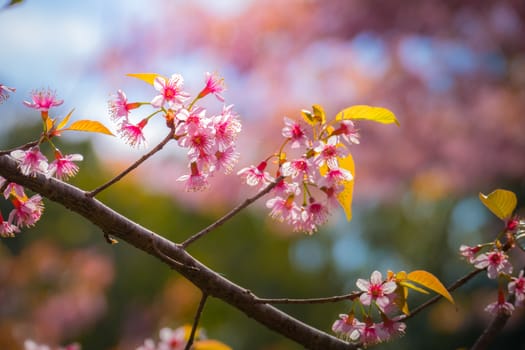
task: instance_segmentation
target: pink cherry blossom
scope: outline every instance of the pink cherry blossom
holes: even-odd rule
[[[238,162],[239,154],[235,149],[235,147],[231,146],[221,151],[215,151],[215,157],[216,161],[214,170],[218,171],[223,170],[225,174],[230,174],[233,169],[234,165]]]
[[[113,121],[118,121],[121,119],[128,120],[128,117],[131,110],[139,107],[141,105],[138,103],[128,103],[126,95],[122,90],[118,90],[116,95],[113,99],[108,102],[108,106],[110,117]]]
[[[28,199],[20,198],[15,198],[11,200],[15,208],[10,213],[8,221],[15,223],[19,227],[25,226],[28,227],[33,226],[40,218],[42,214],[43,210],[43,206],[42,197],[37,194]]]
[[[382,341],[388,341],[395,337],[404,336],[406,328],[406,324],[402,322],[399,322],[399,316],[391,319],[385,316],[383,318],[383,322],[376,325],[378,337]]]
[[[186,191],[200,191],[204,190],[209,187],[208,179],[208,175],[200,171],[196,163],[194,162],[190,164],[191,173],[189,174],[180,176],[176,181],[186,181]]]
[[[15,225],[12,224],[10,220],[6,221],[4,219],[0,211],[0,237],[14,237],[15,233],[19,232],[19,228]]]
[[[481,254],[473,260],[473,263],[476,268],[481,269],[487,268],[487,273],[489,278],[494,279],[498,277],[500,273],[512,274],[513,267],[508,260],[508,256],[503,252],[496,249],[492,251],[487,253]]]
[[[476,256],[475,255],[480,251],[481,247],[479,246],[471,247],[467,245],[461,245],[460,248],[460,254],[464,257],[466,258],[469,263],[473,263]]]
[[[163,77],[156,77],[153,84],[154,88],[159,92],[159,95],[155,96],[151,102],[152,107],[160,108],[167,104],[168,108],[180,108],[190,95],[183,91],[182,92],[184,80],[182,76],[178,74],[173,74],[169,80]]]
[[[291,148],[298,148],[302,146],[308,146],[311,141],[312,135],[311,128],[305,123],[301,121],[296,121],[285,117],[284,120],[285,125],[282,131],[282,136],[291,140]]]
[[[383,310],[391,303],[391,299],[387,295],[394,292],[397,287],[395,281],[388,281],[384,282],[382,279],[382,274],[377,270],[372,273],[369,281],[362,279],[358,279],[356,283],[357,287],[361,290],[365,292],[360,295],[360,300],[363,305],[370,305],[374,301],[381,310]]]
[[[513,305],[505,300],[505,296],[502,290],[498,290],[498,300],[486,306],[485,311],[495,315],[502,313],[507,315],[511,315],[515,309]]]
[[[314,182],[314,177],[315,179],[317,169],[309,158],[302,157],[301,158],[295,159],[291,161],[287,161],[281,165],[281,171],[284,176],[290,176],[295,179],[302,181],[304,180]]]
[[[508,289],[509,293],[511,293],[515,295],[515,304],[516,306],[520,306],[524,304],[525,300],[525,283],[524,272],[522,269],[517,277],[512,277],[511,280],[508,285]]]
[[[59,106],[63,104],[63,100],[56,99],[56,93],[49,89],[45,90],[33,91],[31,97],[31,101],[24,101],[23,103],[27,106],[31,108],[36,109],[43,112],[47,112],[50,108],[54,107]]]
[[[341,168],[330,168],[326,173],[319,181],[318,184],[321,187],[332,187],[341,183],[345,181],[349,181],[353,180],[353,176],[351,172],[345,169]]]
[[[358,144],[360,143],[359,139],[359,135],[355,127],[354,123],[350,120],[340,120],[338,128],[331,134],[340,136],[341,140],[346,146],[350,146],[353,144]]]
[[[262,186],[266,185],[270,183],[274,180],[269,173],[265,171],[267,164],[264,160],[256,167],[252,165],[252,166],[244,168],[238,171],[237,175],[241,176],[242,179],[250,186],[256,186],[260,185]]]
[[[39,148],[40,147],[36,146],[26,151],[20,150],[15,150],[10,153],[11,157],[12,157],[19,162],[19,167],[21,171],[24,175],[32,176],[36,176],[37,173],[47,173],[48,169],[48,161],[46,157],[41,153]]]
[[[12,195],[15,197],[24,197],[25,195],[24,187],[18,184],[11,182],[12,183],[8,183],[5,189],[3,194],[5,199],[7,199]],[[0,181],[0,188],[4,186],[5,181]],[[1,177],[0,180],[4,180]]]
[[[125,142],[131,146],[136,147],[146,146],[147,144],[145,137],[143,133],[143,129],[149,120],[146,118],[136,125],[129,122],[125,120],[121,125],[118,131],[119,135],[123,138]]]
[[[66,180],[73,176],[77,173],[79,168],[74,162],[83,160],[83,156],[80,154],[72,154],[63,156],[58,150],[55,153],[55,159],[49,166],[47,175],[51,176],[55,175],[55,177],[61,180]]]
[[[181,109],[176,115],[176,118],[180,121],[176,128],[175,132],[177,135],[192,134],[200,131],[203,129],[207,128],[211,121],[210,119],[206,118],[206,109],[200,107],[196,107],[190,112],[185,109]]]
[[[301,193],[299,185],[297,182],[288,182],[283,179],[281,179],[272,190],[272,193],[278,196],[284,196],[293,195],[297,196]]]
[[[194,133],[188,134],[178,139],[178,144],[182,147],[189,148],[188,153],[189,160],[193,162],[197,160],[202,154],[206,155],[210,155],[215,152],[215,144],[214,139],[213,130],[209,128],[202,128]]]
[[[278,196],[269,199],[266,203],[266,207],[271,210],[269,215],[274,219],[281,221],[285,220],[293,224],[300,219],[300,209],[293,199],[294,199],[292,195],[287,198],[285,198]]]
[[[146,339],[144,342],[144,344],[138,347],[136,350],[157,350],[157,348],[155,342],[151,339]]]
[[[8,87],[2,84],[0,84],[0,104],[1,104],[7,100],[9,98],[10,94],[16,91],[16,89],[11,87]]]
[[[224,102],[224,97],[220,94],[225,90],[224,79],[220,77],[215,73],[211,74],[208,72],[206,72],[205,83],[205,87],[201,91],[198,96],[199,99],[209,94],[213,94],[219,101]]]
[[[375,323],[374,323],[370,320],[366,320],[364,324],[364,327],[360,327],[360,330],[361,336],[359,340],[364,344],[369,345],[377,344],[378,343],[382,340],[379,335],[379,332],[377,328]]]
[[[325,142],[319,141],[314,148],[314,150],[317,154],[314,159],[314,163],[318,166],[323,166],[321,165],[326,164],[330,169],[334,169],[338,168],[338,162],[337,158],[344,157],[347,153],[346,149],[337,146],[337,137],[330,137],[325,144]]]
[[[352,313],[348,314],[340,314],[339,319],[334,322],[332,326],[332,331],[349,341],[357,341],[361,336],[361,331],[365,324],[356,319]]]
[[[159,335],[160,339],[158,345],[158,350],[184,350],[186,343],[185,335],[185,331],[183,327],[173,330],[169,328],[164,328],[159,331]]]
[[[312,199],[310,203],[302,210],[300,219],[295,225],[295,229],[298,231],[302,231],[311,234],[317,231],[317,227],[325,223],[330,215],[328,208],[324,205]]]
[[[241,130],[241,124],[238,119],[235,113],[232,112],[233,105],[229,105],[231,106],[224,107],[221,114],[212,118],[212,126],[215,131],[215,137],[218,149],[222,150],[231,146],[234,142],[238,135]]]

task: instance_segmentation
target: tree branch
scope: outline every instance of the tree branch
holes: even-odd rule
[[[21,174],[15,161],[4,154],[0,159],[0,175],[8,181],[17,183],[79,214],[100,228],[103,232],[118,238],[166,263],[165,255],[181,264],[169,264],[174,269],[195,285],[205,294],[220,299],[236,308],[266,327],[302,345],[307,349],[318,350],[344,350],[357,349],[357,347],[308,325],[294,318],[270,305],[255,302],[255,296],[209,268],[201,263],[188,253],[180,246],[124,217],[94,198],[86,196],[86,192],[75,187],[52,178],[46,179],[44,175],[40,174],[34,177],[25,176]],[[152,242],[157,246],[156,250]]]
[[[266,194],[278,184],[283,178],[282,176],[276,179],[266,187],[262,190],[252,197],[247,199],[222,217],[207,227],[195,234],[190,237],[181,243],[182,248],[187,248],[189,244],[190,244],[220,226],[233,217],[239,212]]]
[[[172,126],[168,135],[155,147],[136,161],[130,166],[112,179],[107,182],[99,187],[91,191],[86,193],[86,196],[93,197],[110,186],[119,181],[125,176],[145,161],[158,152],[170,141],[173,139],[173,135],[174,129]]]
[[[201,314],[202,314],[208,295],[203,293],[197,310],[196,313],[194,321],[189,338],[184,350],[190,350],[194,340]]]

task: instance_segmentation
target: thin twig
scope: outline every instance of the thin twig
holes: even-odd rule
[[[364,292],[354,292],[345,295],[328,297],[318,298],[293,299],[287,298],[262,298],[254,297],[254,303],[273,304],[310,304],[325,303],[338,302],[344,300],[352,300],[360,296]]]
[[[14,151],[17,150],[23,150],[28,149],[37,145],[38,145],[39,141],[40,140],[35,140],[37,141],[32,141],[25,144],[24,145],[9,149],[8,150],[0,151],[0,156],[3,155],[9,154]]]
[[[409,315],[402,316],[400,320],[406,320],[415,316],[415,315],[431,305],[435,303],[443,297],[441,295],[437,295],[426,302],[420,305],[412,310]],[[446,289],[450,292],[458,288],[463,285],[479,273],[486,269],[476,269],[459,279]]]
[[[156,253],[164,259],[170,266],[174,267],[174,265],[185,268],[191,269],[195,271],[199,271],[200,270],[196,267],[190,266],[182,263],[170,257],[164,253],[159,249],[155,240],[151,240],[152,246]]]
[[[207,227],[195,234],[190,237],[180,244],[184,250],[193,242],[220,226],[233,217],[239,212],[266,194],[276,186],[284,177],[280,176],[276,180],[252,197],[247,199],[222,217]]]
[[[204,308],[208,296],[207,294],[203,292],[195,317],[194,321],[188,341],[185,347],[185,350],[190,350],[194,340],[198,325],[200,317]]]
[[[174,132],[173,128],[170,128],[170,132],[158,145],[149,152],[140,158],[130,166],[112,179],[101,186],[91,191],[86,193],[86,196],[91,197],[95,196],[102,191],[120,180],[129,173],[136,168],[145,161],[156,153],[160,151],[169,141],[173,139],[173,132]]]

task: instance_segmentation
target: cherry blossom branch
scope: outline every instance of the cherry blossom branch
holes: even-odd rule
[[[0,156],[3,155],[9,154],[14,151],[17,150],[25,150],[35,146],[38,145],[39,141],[40,140],[35,140],[37,141],[32,141],[20,146],[9,149],[8,150],[0,151]]]
[[[338,302],[344,300],[351,300],[357,298],[364,292],[354,292],[347,294],[339,296],[316,298],[295,299],[285,298],[262,298],[254,297],[256,303],[271,304],[310,304],[327,303]]]
[[[145,161],[158,152],[170,141],[173,139],[174,132],[174,128],[170,126],[170,130],[167,136],[155,147],[150,151],[144,155],[122,172],[109,181],[97,188],[91,191],[86,193],[86,196],[93,197],[110,186],[121,180],[125,176]]]
[[[94,198],[87,196],[87,192],[81,190],[76,187],[52,178],[47,179],[44,175],[38,174],[33,177],[23,175],[19,170],[16,162],[4,154],[0,159],[0,175],[10,182],[15,182],[79,214],[100,228],[102,232],[118,238],[166,263],[165,255],[182,264],[169,265],[200,289],[203,293],[221,300],[233,306],[266,327],[302,345],[307,349],[316,350],[357,350],[357,346],[349,344],[333,336],[306,324],[298,320],[270,305],[255,302],[255,296],[206,266],[189,254],[179,245],[139,225],[113,210]],[[159,255],[158,250],[164,253]],[[152,242],[155,242],[156,250]]]
[[[190,244],[212,231],[220,226],[233,217],[239,212],[272,190],[283,178],[282,176],[276,179],[266,187],[262,190],[252,197],[247,199],[222,217],[207,227],[195,234],[190,237],[180,244],[183,249],[186,249]]]
[[[471,350],[482,350],[487,349],[490,344],[493,340],[501,331],[506,324],[509,319],[511,315],[507,313],[503,312],[499,312],[493,319],[486,329],[483,332],[471,348]]]
[[[413,317],[417,314],[435,303],[443,297],[441,295],[437,295],[426,302],[411,310],[410,314],[401,317],[400,320],[403,321]],[[479,273],[486,269],[476,269],[459,279],[447,288],[449,292],[453,291],[463,285]]]
[[[184,350],[190,350],[194,340],[199,321],[205,305],[208,295],[204,293],[203,293],[197,310],[196,313],[194,321],[189,338]]]

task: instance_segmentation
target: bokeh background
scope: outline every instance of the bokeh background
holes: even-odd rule
[[[107,101],[120,87],[131,100],[151,100],[152,88],[124,74],[140,72],[183,73],[187,91],[199,92],[205,71],[218,71],[227,81],[226,101],[235,105],[244,125],[239,142],[242,153],[237,170],[269,155],[278,147],[283,116],[299,117],[299,111],[318,102],[331,115],[352,104],[370,104],[390,108],[400,120],[401,128],[364,122],[358,124],[363,142],[352,150],[357,166],[353,221],[347,223],[341,210],[314,236],[293,233],[268,219],[262,202],[190,248],[190,252],[214,269],[263,297],[316,297],[337,295],[354,290],[357,277],[367,278],[373,270],[430,270],[448,285],[470,270],[457,254],[459,245],[491,241],[502,225],[478,202],[476,194],[503,187],[517,192],[521,204],[525,203],[525,1],[438,1],[316,0],[132,1],[27,1],[0,11],[0,83],[18,88],[1,109],[0,148],[7,148],[36,138],[39,116],[22,105],[32,89],[51,87],[66,102],[55,111],[60,117],[75,107],[74,117],[101,120],[115,130],[108,119]],[[159,262],[123,243],[108,247],[100,231],[81,218],[48,201],[41,223],[11,239],[1,239],[0,253],[0,348],[18,350],[25,338],[53,344],[78,341],[87,349],[133,349],[162,328],[191,323],[199,298],[198,290]],[[215,178],[210,192],[187,194],[175,179],[187,171],[180,153],[173,144],[135,174],[100,195],[101,200],[141,224],[178,242],[210,223],[252,192],[235,175]],[[377,349],[453,349],[470,346],[491,317],[482,308],[496,298],[496,285],[479,276],[454,294],[456,307],[442,302],[408,322],[407,336],[393,343],[381,345]],[[85,155],[80,174],[70,182],[91,190],[145,152],[128,148],[120,139],[79,134],[62,138],[61,149]],[[238,349],[300,349],[295,344],[272,333],[224,303],[210,299],[201,322],[210,335]],[[328,331],[339,313],[347,312],[349,303],[281,307],[307,323]],[[525,314],[518,309],[493,348],[525,349]],[[148,126],[145,133],[151,146],[164,135],[161,120]],[[523,252],[515,255],[516,269],[524,265]],[[10,207],[3,201],[0,209],[5,213]],[[409,302],[414,306],[425,298],[415,298]]]

